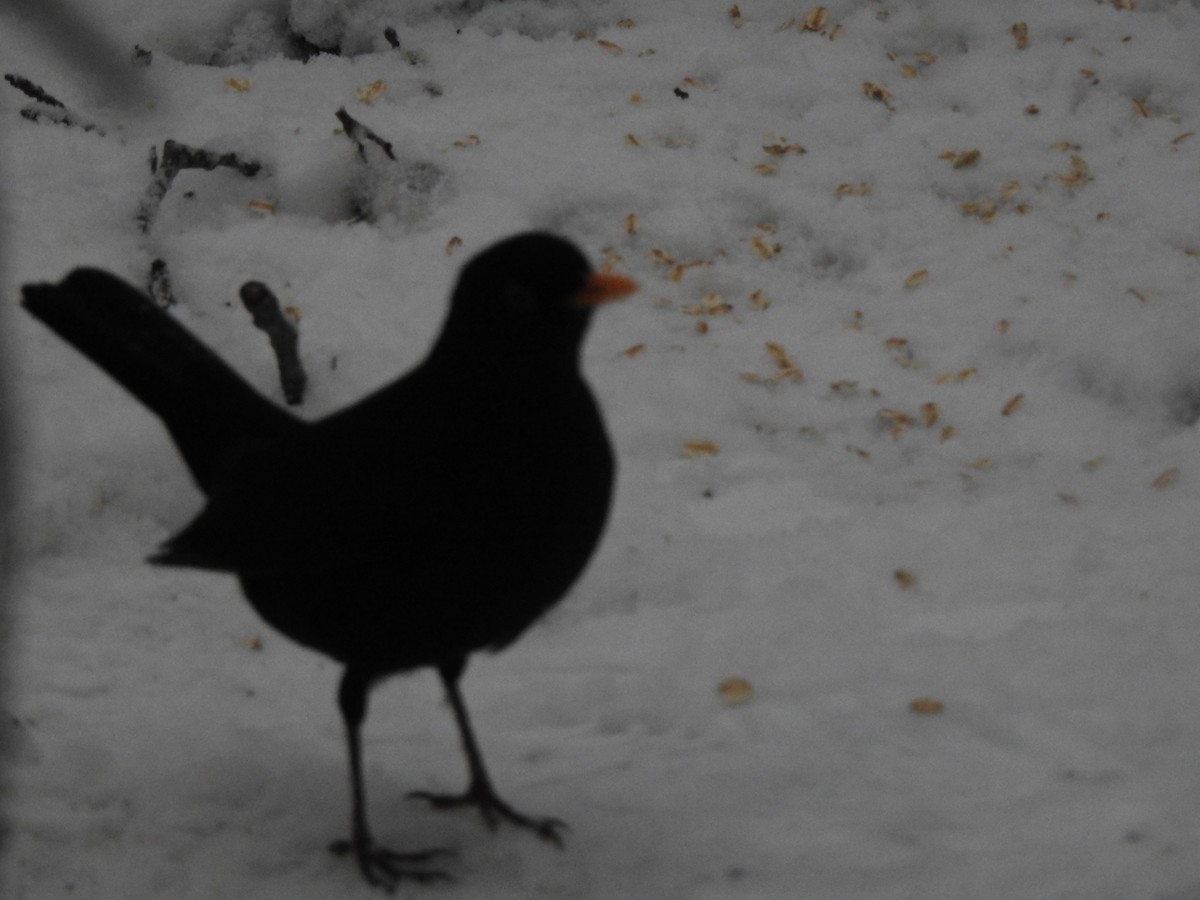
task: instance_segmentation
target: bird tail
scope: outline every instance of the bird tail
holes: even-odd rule
[[[303,422],[265,398],[197,338],[139,290],[112,275],[96,269],[76,269],[58,284],[34,284],[23,287],[23,307],[111,376],[163,420],[199,487],[206,492],[223,456],[241,441],[277,437],[302,428]]]

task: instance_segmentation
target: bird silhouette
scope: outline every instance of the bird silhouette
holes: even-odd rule
[[[490,826],[505,820],[561,846],[562,821],[520,813],[498,796],[488,775],[459,686],[470,653],[505,648],[563,596],[581,574],[602,536],[614,483],[614,457],[599,408],[580,370],[581,347],[594,306],[628,295],[637,285],[621,275],[594,272],[577,247],[551,234],[526,233],[501,241],[477,255],[463,267],[441,332],[423,362],[395,381],[347,408],[309,423],[263,397],[184,327],[141,292],[102,270],[78,269],[58,284],[26,285],[22,305],[116,380],[162,420],[207,501],[197,516],[150,558],[151,563],[232,572],[257,614],[285,636],[344,664],[337,700],[345,725],[351,785],[351,836],[331,848],[354,856],[367,882],[390,890],[405,877],[425,882],[449,877],[430,863],[440,850],[401,853],[376,843],[368,824],[362,765],[361,735],[370,688],[387,675],[432,666],[443,682],[465,753],[470,780],[462,794],[413,793],[440,808],[475,805]]]

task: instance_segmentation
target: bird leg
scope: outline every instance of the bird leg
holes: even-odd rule
[[[422,883],[453,880],[448,874],[439,870],[426,868],[425,864],[440,855],[452,855],[452,851],[438,848],[402,854],[377,844],[371,836],[367,822],[361,760],[361,727],[366,713],[367,693],[371,679],[349,666],[343,676],[339,689],[339,705],[346,727],[352,798],[352,837],[348,840],[337,840],[330,845],[330,850],[339,856],[353,853],[364,878],[371,885],[392,892],[401,880],[409,879]]]
[[[562,831],[567,829],[567,824],[558,818],[528,816],[514,809],[497,795],[485,767],[458,683],[465,666],[465,658],[438,668],[453,711],[468,764],[470,781],[466,791],[461,794],[441,794],[425,791],[411,792],[408,797],[425,800],[438,809],[447,809],[470,805],[477,806],[487,826],[494,829],[501,819],[532,831],[541,838],[561,848],[563,844]]]

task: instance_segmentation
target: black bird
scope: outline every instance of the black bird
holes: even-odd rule
[[[429,880],[447,877],[426,864],[437,851],[398,854],[374,842],[366,818],[360,738],[370,687],[384,676],[428,666],[438,670],[456,721],[470,773],[463,795],[413,794],[441,807],[476,805],[490,826],[503,818],[560,845],[562,821],[522,815],[497,796],[485,767],[458,684],[471,652],[504,648],[564,595],[585,567],[603,532],[614,481],[614,459],[599,409],[580,371],[580,350],[593,306],[632,293],[636,284],[621,275],[594,273],[579,249],[552,234],[527,233],[502,241],[474,257],[460,274],[442,331],[424,361],[394,383],[323,419],[307,423],[269,401],[149,298],[112,275],[93,269],[77,269],[60,283],[25,286],[22,306],[112,376],[163,421],[208,503],[150,562],[235,573],[255,611],[284,635],[345,664],[337,698],[346,729],[352,793],[352,838],[332,845],[339,853],[353,853],[367,882],[390,889],[402,878]]]

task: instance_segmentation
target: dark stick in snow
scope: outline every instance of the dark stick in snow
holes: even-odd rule
[[[57,107],[65,109],[65,104],[28,79],[16,74],[6,73],[3,78],[16,89],[33,99],[48,106]]]
[[[246,308],[251,314],[254,325],[267,334],[277,359],[281,384],[286,402],[290,405],[297,405],[302,402],[307,380],[298,352],[298,331],[291,319],[283,312],[277,298],[265,284],[251,281],[244,284],[240,290],[240,296]]]
[[[222,154],[203,148],[196,148],[168,139],[164,144],[161,156],[151,150],[151,170],[154,177],[139,208],[137,219],[141,232],[146,233],[162,201],[178,173],[186,169],[199,169],[211,171],[219,167],[233,168],[245,177],[254,177],[262,168],[262,164],[252,160],[244,160],[232,152]]]
[[[38,85],[20,75],[6,73],[3,78],[17,90],[36,101],[34,105],[22,108],[18,113],[25,119],[35,122],[43,120],[69,127],[78,127],[85,131],[94,131],[101,136],[105,135],[103,129],[93,122],[68,109],[62,102]]]
[[[342,124],[346,136],[355,143],[360,157],[363,161],[367,161],[365,141],[370,141],[378,145],[389,159],[396,160],[391,143],[381,138],[370,129],[350,116],[343,107],[337,110],[336,115],[338,119]]]
[[[173,292],[165,260],[157,257],[151,264],[149,277],[147,285],[147,291],[156,304],[162,309],[166,309],[173,305],[177,302]]]

